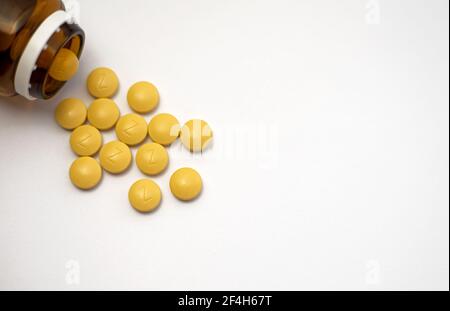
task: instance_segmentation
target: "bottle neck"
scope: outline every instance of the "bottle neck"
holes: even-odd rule
[[[17,67],[14,82],[17,93],[31,100],[36,99],[48,99],[52,97],[64,86],[65,82],[53,79],[49,74],[49,70],[58,52],[63,48],[71,50],[79,58],[83,49],[84,41],[84,32],[78,25],[69,23],[67,19],[67,14],[63,11],[57,11],[48,17],[40,26],[33,35],[23,53]]]

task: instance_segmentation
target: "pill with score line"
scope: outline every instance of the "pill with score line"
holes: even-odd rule
[[[115,131],[118,139],[122,142],[126,144],[131,146],[136,145],[142,142],[147,136],[147,123],[143,117],[134,113],[129,114],[125,115],[120,118],[116,125]]]
[[[101,165],[104,169],[110,173],[114,174],[118,174],[124,172],[130,165],[132,161],[132,156],[131,151],[127,145],[119,141],[113,141],[106,144],[101,148],[99,156]]]

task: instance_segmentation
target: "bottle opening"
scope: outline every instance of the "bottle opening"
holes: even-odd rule
[[[62,81],[54,79],[49,73],[50,68],[61,49],[67,49],[71,51],[80,59],[84,43],[84,33],[78,25],[74,24],[63,24],[58,31],[54,33],[48,42],[46,47],[42,51],[38,58],[30,80],[30,87],[29,91],[31,96],[37,98],[48,99],[52,97],[64,86],[67,81]]]
[[[48,73],[61,49],[71,50],[71,55],[75,55],[77,66],[84,44],[84,32],[77,24],[73,23],[72,15],[66,12],[62,0],[0,0],[0,96],[12,96],[19,94],[29,99],[48,99],[54,96],[66,83],[67,79],[57,80]]]

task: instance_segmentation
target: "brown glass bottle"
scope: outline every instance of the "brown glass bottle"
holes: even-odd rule
[[[84,31],[71,20],[64,20],[65,6],[61,0],[0,0],[0,96],[13,96],[19,94],[30,99],[47,99],[52,97],[64,86],[65,82],[53,79],[48,72],[58,51],[63,48],[70,49],[79,58],[81,54],[84,42]],[[26,67],[31,64],[32,69]],[[24,85],[27,86],[24,92]]]

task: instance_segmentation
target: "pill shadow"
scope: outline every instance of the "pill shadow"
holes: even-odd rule
[[[170,165],[170,158],[169,161],[166,167],[160,172],[156,174],[150,175],[143,172],[142,172],[137,165],[136,163],[137,168],[138,167],[138,171],[143,174],[146,178],[154,178],[158,177],[162,175],[166,172],[167,172]]]
[[[143,145],[148,143],[152,143],[154,141],[150,141],[152,140],[148,137],[148,133],[145,138],[144,140],[139,143],[134,145],[128,145],[130,149],[133,148],[135,148],[137,152],[137,149],[138,149]],[[118,137],[117,136],[116,134],[117,141],[118,140],[120,141]]]
[[[147,212],[143,212],[136,209],[130,205],[131,207],[134,211],[136,213],[139,215],[151,215],[155,213],[160,210],[162,205],[163,205],[164,198],[162,194],[161,193],[161,198],[160,202],[156,208],[152,210]]]
[[[102,171],[102,175],[100,181],[92,188],[88,189],[84,189],[80,188],[73,183],[71,181],[71,185],[73,185],[76,189],[82,193],[89,193],[94,191],[98,188],[100,187],[100,186],[103,182],[104,177],[104,173]],[[70,175],[69,178],[70,180]]]
[[[30,112],[42,114],[46,114],[53,113],[54,108],[53,101],[47,102],[40,100],[31,101],[27,99],[17,95],[18,96],[6,97],[2,97],[0,101],[0,110],[9,110],[13,113],[23,113]]]
[[[182,200],[178,198],[175,196],[174,196],[177,200],[178,201],[184,204],[188,205],[193,204],[197,201],[199,200],[202,195],[204,188],[204,186],[202,186],[202,188],[200,192],[194,199],[190,200]]]
[[[115,176],[119,177],[124,175],[128,173],[132,168],[135,161],[133,155],[132,156],[131,161],[129,165],[124,171],[117,173],[113,173],[109,172],[102,167],[104,174],[102,174],[102,176],[106,174],[110,176]]]

